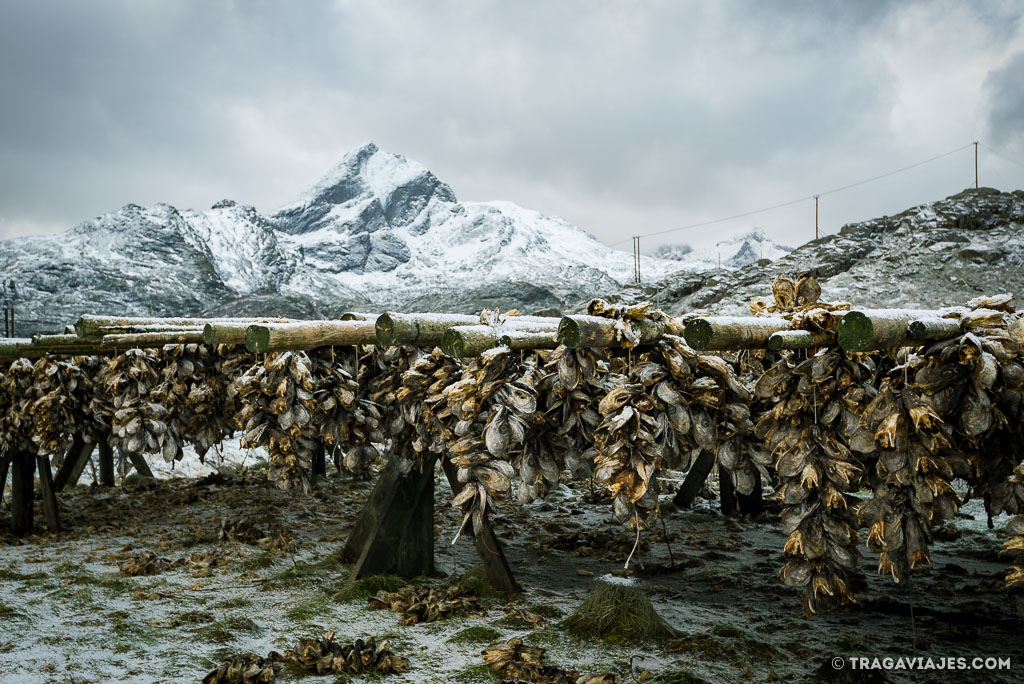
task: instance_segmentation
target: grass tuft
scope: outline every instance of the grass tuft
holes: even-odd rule
[[[578,637],[595,638],[614,643],[625,644],[640,644],[649,640],[669,639],[678,636],[679,632],[665,621],[655,610],[650,598],[634,588],[615,584],[599,583],[578,609],[561,624],[568,632]]]
[[[343,588],[330,594],[331,599],[336,602],[349,602],[363,600],[375,595],[380,591],[395,592],[408,584],[404,579],[391,575],[372,575],[346,584]]]

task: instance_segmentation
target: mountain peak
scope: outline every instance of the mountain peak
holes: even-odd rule
[[[365,213],[378,214],[383,223],[392,226],[410,224],[432,199],[444,202],[455,202],[456,198],[450,187],[441,181],[422,165],[403,156],[382,151],[372,140],[348,152],[343,159],[295,202],[280,209],[275,215],[281,230],[290,233],[307,233],[334,224],[338,227],[348,223],[346,218],[353,210],[365,219]]]

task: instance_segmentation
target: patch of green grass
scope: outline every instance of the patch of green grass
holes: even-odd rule
[[[489,644],[502,636],[501,632],[485,625],[477,625],[463,629],[448,639],[448,643],[459,644]]]
[[[331,573],[343,571],[347,566],[342,557],[342,549],[340,548],[317,561],[311,563],[299,562],[273,576],[271,580],[263,583],[263,590],[269,590],[274,589],[282,585],[304,579],[319,579]]]
[[[651,640],[666,639],[678,636],[679,632],[658,615],[649,597],[634,588],[615,584],[599,583],[583,602],[561,625],[573,635],[586,638],[596,638],[613,643],[636,644]]]
[[[776,647],[749,637],[730,626],[720,634],[714,629],[708,632],[688,634],[670,642],[667,647],[670,652],[691,655],[708,662],[732,662],[740,658],[755,663],[768,663],[782,655]]]
[[[500,677],[496,673],[492,672],[486,664],[476,664],[468,667],[451,674],[451,681],[461,684],[468,684],[500,681]]]
[[[95,573],[91,572],[79,564],[66,562],[53,567],[53,573],[68,585],[83,585],[96,586],[120,593],[130,591],[138,586],[136,581],[113,572]]]
[[[273,566],[276,560],[271,553],[265,551],[261,553],[245,559],[239,564],[243,571],[265,569]]]
[[[50,577],[48,573],[40,571],[31,573],[22,573],[15,570],[13,564],[6,568],[0,568],[0,581],[26,581],[46,579]]]
[[[295,622],[305,622],[325,613],[330,607],[319,599],[310,599],[290,606],[285,612],[285,616],[289,619]]]
[[[0,601],[0,619],[14,619],[24,617],[21,613],[14,608]]]
[[[648,681],[652,684],[708,684],[707,680],[703,679],[684,670],[680,669],[674,669],[669,672],[655,674],[653,678]]]
[[[548,604],[531,603],[527,607],[528,611],[539,616],[550,619],[556,619],[562,617],[563,613],[560,609],[552,605]]]
[[[176,615],[176,619],[183,624],[200,624],[214,621],[214,616],[208,612],[202,611],[187,611]]]
[[[259,626],[250,619],[243,616],[231,616],[197,629],[194,633],[197,638],[205,642],[223,644],[233,641],[236,633],[242,632],[250,634],[259,633]]]
[[[723,623],[715,625],[710,630],[712,635],[725,638],[743,638],[746,636],[744,632],[732,625]]]
[[[115,652],[122,653],[128,652],[141,645],[151,646],[157,642],[160,636],[157,630],[146,623],[135,620],[131,614],[125,611],[114,611],[107,616],[109,628],[116,638]]]
[[[243,608],[251,606],[252,602],[250,599],[242,596],[238,596],[220,600],[213,604],[214,608],[222,609]]]
[[[394,575],[373,575],[346,584],[343,588],[330,594],[330,598],[334,601],[343,603],[361,600],[365,600],[381,591],[394,592],[407,585],[405,580]]]
[[[490,584],[487,579],[486,574],[482,566],[475,566],[467,570],[461,575],[450,582],[451,585],[458,585],[467,590],[475,592],[479,597],[494,596],[500,595]]]

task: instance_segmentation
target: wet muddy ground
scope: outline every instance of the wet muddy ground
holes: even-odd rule
[[[339,642],[372,636],[390,640],[392,651],[410,661],[406,674],[370,677],[305,676],[302,681],[497,682],[482,662],[481,649],[514,636],[547,649],[543,662],[590,674],[613,673],[623,682],[920,681],[1018,682],[1024,680],[1023,624],[1002,587],[1001,532],[988,529],[979,506],[969,504],[955,531],[934,546],[932,563],[903,587],[876,576],[870,556],[862,566],[868,578],[857,605],[829,610],[808,619],[801,614],[799,595],[777,580],[784,538],[771,514],[758,521],[722,517],[714,503],[700,498],[691,510],[677,511],[665,498],[665,528],[644,533],[630,572],[622,568],[637,539],[614,519],[604,497],[562,487],[542,502],[525,506],[502,504],[494,523],[525,594],[514,600],[483,594],[480,611],[442,621],[403,626],[398,613],[369,608],[367,594],[397,582],[352,584],[337,555],[372,484],[332,476],[323,481],[313,495],[288,494],[265,483],[257,463],[253,471],[227,469],[222,474],[145,481],[132,478],[122,487],[103,489],[82,484],[61,496],[62,534],[37,533],[19,541],[0,531],[0,682],[198,682],[226,656],[247,650],[261,655],[291,648],[297,639],[335,630]],[[599,582],[627,583],[648,595],[661,615],[681,633],[678,639],[660,643],[612,644],[571,636],[560,624]],[[423,581],[441,586],[457,582],[482,590],[474,545],[467,539],[451,545],[461,517],[448,507],[449,489],[439,473],[436,488],[436,576]],[[834,657],[901,658],[1010,657],[1011,670],[933,671],[833,669]],[[146,551],[154,553],[153,575],[125,576],[118,566]],[[297,681],[301,674],[285,670],[276,681]],[[7,530],[7,505],[0,513],[0,530]]]

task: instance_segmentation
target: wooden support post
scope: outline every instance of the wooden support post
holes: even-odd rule
[[[6,487],[7,478],[11,462],[11,456],[10,452],[0,452],[0,503],[2,503],[3,493]]]
[[[715,455],[708,451],[702,450],[688,472],[684,481],[673,499],[673,503],[681,509],[689,507],[702,488],[715,464]]]
[[[50,462],[47,456],[36,456],[38,470],[43,509],[48,529],[57,534],[60,530],[59,515]]]
[[[738,503],[736,499],[736,495],[729,471],[719,465],[718,471],[719,479],[719,494],[721,509],[723,514],[729,516],[736,514],[738,510]]]
[[[99,454],[99,474],[100,480],[99,485],[107,487],[114,486],[114,471],[113,450],[105,438],[98,444]]]
[[[411,517],[400,539],[396,553],[395,564],[395,574],[401,577],[431,576],[435,571],[434,557],[434,459],[430,459],[429,471],[423,474],[425,479],[418,499],[413,508]]]
[[[322,442],[314,453],[312,464],[312,473],[314,477],[326,475],[326,462],[325,451],[326,447]]]
[[[54,479],[54,488],[58,493],[68,487],[74,487],[78,481],[95,448],[95,444],[86,440],[81,434],[76,434],[61,466]]]
[[[425,454],[421,471],[415,468],[403,475],[397,466],[397,457],[393,457],[395,466],[388,480],[381,478],[359,517],[369,516],[369,520],[358,526],[365,539],[353,566],[349,581],[355,581],[363,577],[393,572],[405,577],[413,577],[433,572],[433,546],[432,517],[429,538],[406,539],[422,529],[422,525],[414,521],[414,515],[423,508],[419,502],[427,489],[433,497],[433,472],[436,455]],[[346,544],[347,555],[355,551]],[[378,496],[374,496],[379,488],[385,490]]]
[[[750,493],[745,495],[737,492],[738,510],[741,515],[747,515],[753,517],[760,515],[764,509],[761,474],[756,469],[754,472],[754,487]]]
[[[131,462],[140,476],[150,478],[155,478],[143,454],[131,453],[127,455],[130,462]]]
[[[462,534],[473,536],[488,582],[495,591],[508,594],[522,593],[522,588],[515,579],[511,568],[504,554],[502,546],[494,533],[485,511],[481,533],[475,536],[471,527]],[[454,494],[458,494],[465,485],[457,480],[457,468],[446,459],[442,459],[442,467]]]
[[[31,531],[33,523],[33,510],[34,476],[36,465],[36,460],[32,454],[24,451],[14,452],[12,463],[11,529],[16,536],[24,536]]]

